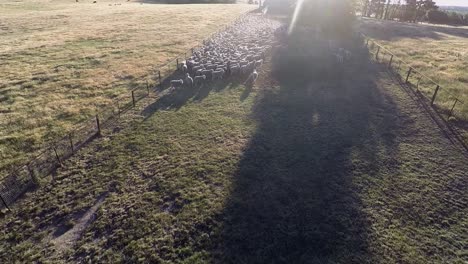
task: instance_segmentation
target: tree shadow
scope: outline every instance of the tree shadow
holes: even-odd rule
[[[321,79],[289,79],[279,80],[279,86],[266,88],[257,96],[252,116],[259,126],[248,145],[238,166],[231,195],[222,214],[222,229],[212,251],[214,263],[372,263],[368,240],[368,220],[362,210],[359,193],[354,184],[361,174],[376,175],[380,169],[379,156],[384,155],[388,160],[397,155],[398,147],[395,138],[397,108],[391,98],[381,93],[377,85],[378,74],[367,60],[363,59],[356,65],[350,66],[339,74]]]
[[[381,40],[390,41],[405,38],[411,38],[415,39],[422,38],[428,38],[436,40],[441,40],[446,38],[441,34],[444,34],[462,38],[468,38],[468,28],[464,27],[442,26],[423,24],[417,24],[411,23],[382,20],[363,18],[360,24],[361,30],[366,33],[369,37]]]

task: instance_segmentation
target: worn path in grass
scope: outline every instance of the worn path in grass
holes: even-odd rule
[[[114,133],[108,132],[66,162],[54,177],[54,181],[21,200],[15,207],[14,212],[3,215],[0,221],[0,260],[5,263],[34,261],[99,262],[208,263],[462,263],[468,259],[464,251],[467,239],[467,163],[463,153],[450,142],[405,90],[373,66],[364,61],[332,80],[313,80],[303,85],[276,81],[270,73],[270,64],[264,66],[257,86],[252,90],[233,84],[218,83],[197,91],[180,90],[161,93],[153,105],[138,108]],[[58,253],[55,244],[48,242],[60,229],[62,234],[80,223],[81,216],[90,209],[104,192],[108,194],[88,226],[68,251]]]

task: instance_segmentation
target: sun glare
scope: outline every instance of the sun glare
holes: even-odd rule
[[[301,11],[304,1],[305,0],[298,0],[298,1],[295,8],[291,23],[288,30],[288,34],[291,34],[294,29],[295,26],[297,22],[297,20]]]

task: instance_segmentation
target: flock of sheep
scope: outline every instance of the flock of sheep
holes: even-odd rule
[[[222,32],[218,33],[211,38],[203,43],[202,47],[198,48],[193,51],[192,56],[178,65],[179,70],[185,75],[183,79],[170,80],[171,87],[175,88],[184,86],[190,88],[196,88],[210,82],[226,79],[243,81],[245,85],[249,87],[253,86],[258,77],[257,69],[263,64],[265,58],[265,54],[273,45],[273,36],[276,29],[280,26],[279,22],[267,19],[260,15],[249,14],[239,20]]]

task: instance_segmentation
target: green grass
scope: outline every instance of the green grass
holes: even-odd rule
[[[269,71],[261,73],[260,87],[248,92],[242,85],[218,85],[210,92],[209,88],[198,92],[183,91],[164,94],[138,115],[131,115],[118,134],[106,134],[66,162],[53,177],[53,184],[44,180],[40,189],[31,193],[0,219],[0,259],[3,263],[40,261],[74,262],[231,263],[463,263],[467,256],[463,251],[467,222],[463,212],[466,208],[466,158],[447,141],[412,99],[383,73],[378,73],[370,65],[358,64],[333,80],[325,78],[307,83],[270,82]],[[58,251],[50,240],[68,230],[103,194],[107,195],[95,218],[74,245],[67,250]]]
[[[153,83],[159,66],[171,61],[197,44],[211,33],[254,7],[250,5],[225,5],[221,4],[205,5],[177,5],[143,4],[136,2],[125,2],[117,6],[112,1],[101,1],[97,3],[68,1],[34,2],[0,3],[0,35],[0,71],[2,75],[0,85],[0,177],[35,153],[41,145],[75,128],[77,123],[91,118],[97,110],[109,105],[117,98],[129,98],[131,89],[145,86],[147,80]]]

